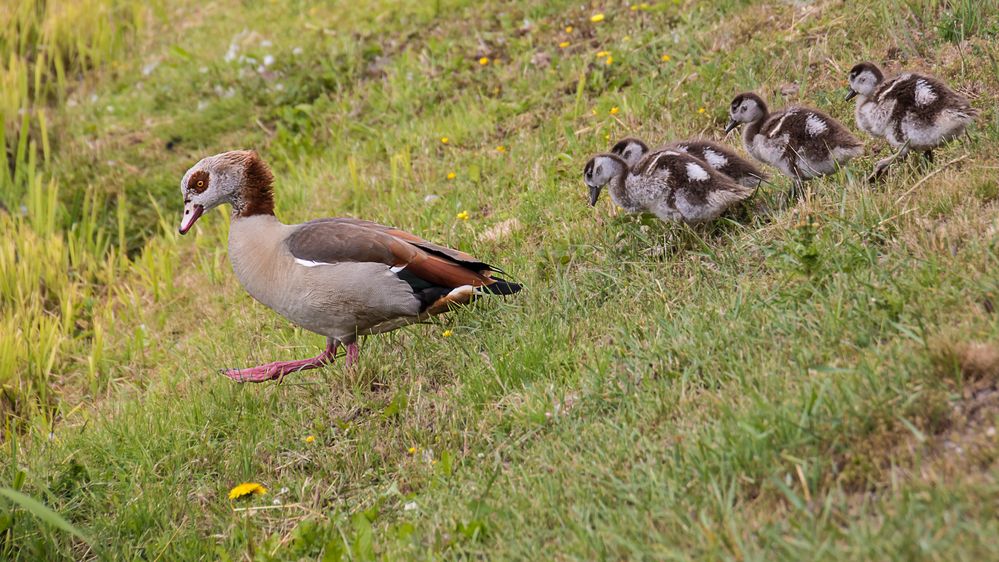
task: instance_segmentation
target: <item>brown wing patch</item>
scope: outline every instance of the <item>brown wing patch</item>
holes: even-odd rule
[[[488,276],[490,269],[473,258],[467,263],[448,256],[443,250],[456,251],[434,245],[407,233],[365,221],[326,219],[303,224],[287,238],[288,247],[293,256],[300,259],[325,263],[358,262],[377,262],[393,267],[405,266],[408,272],[435,285],[453,288],[465,285],[481,286],[495,283]],[[424,249],[423,243],[431,247]],[[480,264],[485,267],[477,269]]]
[[[467,268],[459,264],[421,250],[417,250],[416,254],[412,260],[408,262],[407,270],[425,280],[439,286],[455,288],[463,285],[482,286],[491,284],[495,282],[487,276]]]
[[[432,253],[436,253],[463,263],[469,267],[480,270],[490,270],[492,267],[478,260],[469,254],[455,249],[442,246],[430,242],[410,233],[394,228],[389,228],[384,231],[395,237],[406,241]]]
[[[209,180],[209,172],[202,170],[200,170],[193,173],[189,179],[187,187],[188,190],[198,194],[202,193],[208,188]]]
[[[356,262],[377,262],[392,266],[405,264],[405,248],[392,248],[403,243],[381,232],[367,228],[362,225],[333,221],[314,221],[304,224],[289,236],[287,240],[288,248],[296,258],[325,263]],[[403,254],[401,264],[396,255],[397,252]]]

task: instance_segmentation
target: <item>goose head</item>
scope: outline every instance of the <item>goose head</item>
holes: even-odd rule
[[[732,101],[730,105],[730,121],[725,130],[726,134],[743,123],[751,123],[759,120],[767,115],[767,107],[764,101],[759,96],[754,93],[743,93],[736,96]]]
[[[848,82],[849,80],[848,92],[845,99],[849,100],[858,95],[869,97],[874,91],[883,79],[883,73],[877,66],[869,62],[861,62],[853,67],[849,73]]]
[[[184,212],[179,229],[180,234],[186,234],[203,214],[225,203],[232,204],[234,216],[265,213],[273,214],[273,197],[271,191],[272,175],[267,166],[254,151],[229,151],[202,159],[185,173],[179,185],[184,202]]]
[[[589,159],[584,168],[584,180],[589,190],[589,200],[591,206],[595,206],[603,187],[625,174],[628,170],[628,164],[619,156],[615,154],[601,154]]]
[[[649,146],[640,139],[628,137],[621,140],[616,143],[611,150],[611,153],[621,157],[629,167],[634,167],[649,151]]]

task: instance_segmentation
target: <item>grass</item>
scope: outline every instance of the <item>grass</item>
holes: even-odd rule
[[[726,1],[581,6],[567,2],[401,2],[348,11],[340,5],[217,2],[144,4],[91,0],[85,25],[56,25],[62,4],[21,2],[1,15],[28,23],[3,27],[5,166],[0,226],[0,409],[4,417],[0,486],[39,500],[87,540],[62,532],[13,502],[0,503],[0,558],[307,559],[441,558],[995,559],[997,464],[997,200],[999,116],[994,109],[997,3],[900,1],[868,6]],[[216,375],[217,368],[313,355],[323,339],[293,327],[246,296],[226,264],[226,213],[211,213],[185,239],[176,236],[180,175],[202,156],[237,147],[256,147],[275,168],[279,215],[288,223],[331,214],[357,216],[392,224],[496,262],[528,288],[514,299],[485,301],[440,320],[364,341],[360,368],[301,373],[281,385],[239,386]],[[812,182],[806,199],[787,209],[690,228],[588,207],[579,173],[586,159],[626,134],[659,140],[721,133],[729,100],[738,90],[757,90],[774,105],[813,104],[852,125],[852,106],[839,101],[849,67],[863,58],[898,68],[929,69],[969,94],[982,114],[971,136],[937,154],[937,172],[906,162],[877,188],[862,180],[886,145],[867,138],[868,154],[839,175]],[[244,481],[261,482],[269,493],[230,503],[228,489]],[[759,197],[773,201],[789,183],[780,178]],[[792,82],[799,91],[783,99],[781,87]]]

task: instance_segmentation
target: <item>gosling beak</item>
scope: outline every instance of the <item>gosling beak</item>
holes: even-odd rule
[[[186,234],[202,214],[204,212],[204,208],[202,205],[189,203],[185,205],[184,213],[178,232],[182,235]]]
[[[848,101],[854,98],[857,94],[857,92],[851,89],[849,89],[845,97],[845,101]]]
[[[589,189],[589,201],[591,206],[595,206],[601,192],[601,187],[594,187],[590,186]]]
[[[725,133],[727,134],[728,133],[739,126],[739,122],[731,118],[728,124],[725,129]]]

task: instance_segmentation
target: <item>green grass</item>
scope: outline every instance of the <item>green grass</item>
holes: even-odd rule
[[[59,27],[59,39],[1,35],[0,50],[23,77],[53,45],[76,45],[60,57],[65,69],[41,65],[39,83],[8,106],[32,109],[27,123],[5,116],[5,141],[14,171],[0,202],[0,409],[4,417],[0,486],[28,495],[58,513],[86,542],[15,503],[0,499],[0,558],[19,559],[642,559],[993,559],[997,553],[999,374],[997,171],[996,3],[918,1],[866,6],[838,3],[678,2],[584,7],[568,2],[403,2],[361,10],[339,3],[170,2],[146,10],[140,3],[92,1],[99,26]],[[279,215],[287,222],[345,214],[393,224],[499,264],[527,289],[512,299],[489,299],[444,318],[364,341],[360,368],[331,367],[290,377],[281,385],[240,386],[215,374],[219,368],[313,355],[323,343],[251,300],[232,276],[225,251],[227,213],[210,213],[186,238],[177,237],[182,172],[204,155],[245,147],[257,149],[275,168]],[[928,69],[970,94],[982,114],[970,137],[941,150],[933,171],[908,161],[875,188],[862,180],[887,146],[867,138],[868,154],[840,174],[810,183],[807,199],[790,208],[691,229],[588,205],[580,171],[587,158],[626,134],[660,141],[698,134],[719,137],[732,95],[753,88],[777,107],[792,102],[816,105],[852,126],[852,105],[840,101],[848,68],[863,58],[885,63],[891,68]],[[261,482],[269,493],[230,503],[227,491],[244,480]],[[790,183],[779,177],[759,197],[771,203]],[[778,93],[789,82],[801,88],[789,101]],[[21,17],[42,5],[20,2]]]

